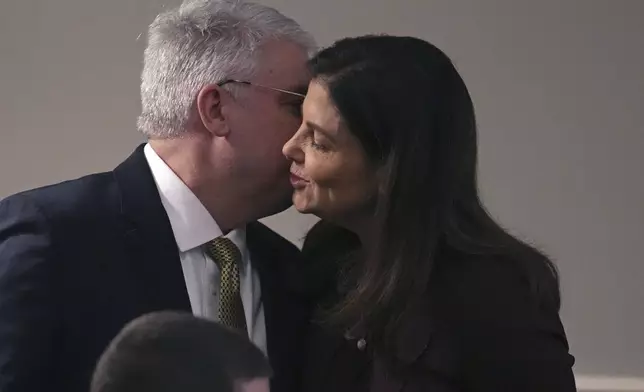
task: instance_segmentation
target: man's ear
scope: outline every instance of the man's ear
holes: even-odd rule
[[[216,136],[226,136],[229,132],[229,128],[225,117],[222,110],[224,98],[223,94],[227,94],[227,92],[219,86],[215,84],[211,84],[203,87],[199,92],[197,96],[196,103],[197,110],[201,121],[204,127],[212,134]]]

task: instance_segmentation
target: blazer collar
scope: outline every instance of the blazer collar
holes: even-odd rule
[[[138,274],[149,305],[154,309],[163,309],[190,310],[190,304],[181,267],[179,254],[170,223],[163,206],[153,177],[143,151],[143,143],[120,165],[113,171],[120,193],[120,208],[124,223],[124,233],[134,272]]]

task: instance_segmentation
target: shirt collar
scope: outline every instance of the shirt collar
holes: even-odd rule
[[[176,242],[180,252],[184,252],[200,246],[214,239],[223,235],[219,226],[194,193],[188,187],[159,156],[150,145],[146,144],[144,148],[144,153],[157,186],[161,200],[169,219]],[[240,249],[243,253],[245,249],[245,243],[246,237],[244,228],[230,231],[226,237],[230,238]]]

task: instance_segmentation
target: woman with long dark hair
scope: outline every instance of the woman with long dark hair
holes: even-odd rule
[[[284,155],[292,161],[291,180],[294,187],[293,203],[299,212],[315,214],[322,219],[307,235],[303,251],[314,269],[312,275],[322,289],[320,311],[311,334],[303,391],[326,391],[458,391],[575,392],[571,355],[559,316],[560,300],[556,268],[545,255],[505,231],[484,209],[477,190],[477,133],[473,106],[468,90],[449,58],[433,45],[414,37],[368,36],[340,40],[311,59],[312,80],[303,107],[303,125],[284,147]]]

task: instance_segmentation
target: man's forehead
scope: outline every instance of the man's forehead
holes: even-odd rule
[[[305,92],[310,80],[310,74],[307,66],[308,56],[306,49],[299,45],[288,41],[273,41],[266,44],[263,49],[258,62],[258,68],[255,80],[256,82],[279,88],[291,89],[297,92]]]

